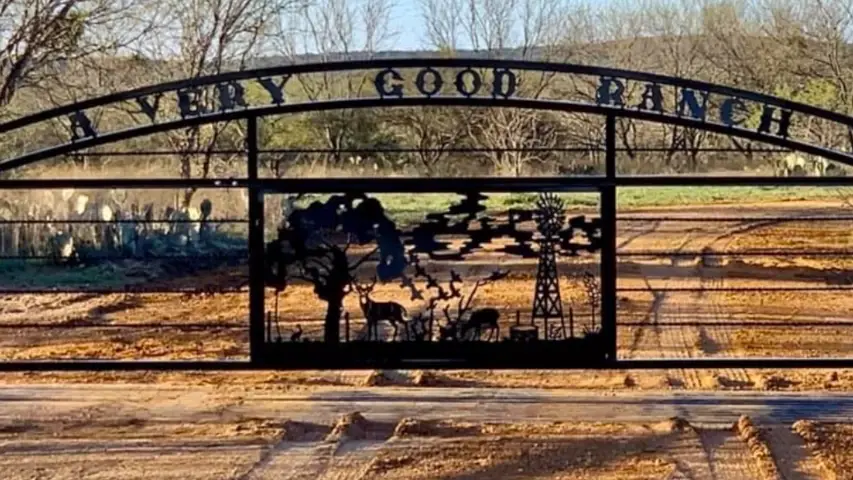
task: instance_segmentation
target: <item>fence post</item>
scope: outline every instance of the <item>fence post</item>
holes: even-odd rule
[[[250,359],[252,363],[259,363],[262,359],[262,352],[265,340],[264,335],[265,298],[264,227],[264,203],[263,192],[258,185],[258,121],[257,117],[252,116],[247,119],[247,136],[246,140],[247,154],[248,200],[249,229],[248,233],[249,253],[249,319]]]
[[[605,354],[606,361],[612,362],[616,360],[617,331],[616,330],[617,314],[616,309],[617,281],[616,246],[616,119],[613,114],[606,116],[605,147],[605,171],[606,181],[601,188],[601,213],[602,227],[601,235],[603,244],[600,253],[601,310],[601,328],[600,333],[606,349]]]

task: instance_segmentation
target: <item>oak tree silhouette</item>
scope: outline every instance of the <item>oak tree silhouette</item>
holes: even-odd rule
[[[316,295],[328,304],[324,324],[324,341],[334,343],[340,342],[339,326],[345,296],[351,292],[356,270],[368,260],[378,256],[375,275],[384,282],[400,276],[406,267],[407,262],[399,232],[395,224],[387,215],[379,200],[360,194],[333,195],[324,202],[316,201],[303,209],[295,209],[284,221],[278,232],[278,237],[267,245],[267,284],[281,290],[287,286],[288,279],[301,279],[312,284]],[[353,245],[366,246],[372,244],[376,246],[367,253],[361,252],[353,262],[349,250]]]

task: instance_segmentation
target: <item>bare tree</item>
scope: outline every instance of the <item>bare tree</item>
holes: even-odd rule
[[[284,61],[296,63],[307,61],[334,61],[373,58],[376,53],[388,46],[393,34],[390,25],[391,3],[387,0],[365,0],[350,3],[346,0],[318,0],[303,4],[279,17],[279,21],[272,29],[268,39],[274,50],[284,55]],[[359,126],[378,117],[370,112],[349,110],[323,112],[311,116],[324,146],[332,152],[324,160],[339,164],[344,160],[344,151],[358,145]],[[339,98],[351,98],[363,96],[366,88],[372,88],[372,78],[356,72],[347,74],[339,73],[321,73],[310,75],[300,75],[294,79],[300,90],[297,94],[311,101]]]
[[[294,0],[160,0],[157,8],[170,13],[169,20],[154,31],[150,39],[152,47],[143,52],[145,56],[159,60],[151,64],[162,80],[194,78],[234,70],[242,70],[252,66],[251,62],[261,51],[263,38],[271,18],[292,6]],[[221,174],[233,163],[233,156],[216,155],[215,151],[222,148],[241,149],[245,135],[238,121],[189,127],[169,134],[167,138],[172,150],[179,152],[180,178],[207,177],[215,172]],[[178,106],[182,111],[189,108],[202,113],[230,107],[223,104],[223,93],[215,87],[183,91],[187,105]],[[232,89],[228,94],[231,109],[245,103],[245,91]],[[196,190],[187,189],[179,202],[181,207],[188,207]]]
[[[127,13],[132,3],[127,0],[0,0],[0,106],[6,107],[21,88],[35,86],[47,80],[56,81],[61,70],[82,59],[101,53],[112,53],[128,41],[128,37],[135,33],[134,29],[128,29],[122,32],[117,27],[122,25],[123,14]]]
[[[426,41],[431,47],[454,51],[469,49],[480,55],[491,57],[510,57],[546,61],[565,61],[568,57],[561,40],[565,34],[567,6],[563,0],[526,0],[519,2],[508,0],[422,0],[421,9],[427,30]],[[467,123],[470,139],[476,146],[485,149],[483,156],[498,170],[516,176],[522,174],[525,165],[540,158],[539,149],[550,146],[554,137],[542,115],[530,111],[503,109],[475,112]],[[518,94],[532,98],[540,98],[557,75],[550,72],[527,72],[518,75]]]
[[[460,146],[466,137],[466,130],[462,126],[467,124],[471,115],[470,110],[461,110],[448,107],[419,107],[397,112],[392,121],[401,132],[402,136],[414,144],[417,167],[427,176],[433,176],[443,171],[440,167],[441,163],[450,155],[452,149]]]

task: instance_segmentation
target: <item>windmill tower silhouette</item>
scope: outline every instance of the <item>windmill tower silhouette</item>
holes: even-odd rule
[[[561,299],[556,259],[556,246],[560,240],[559,235],[564,219],[564,201],[552,193],[542,193],[537,201],[536,222],[540,237],[538,241],[540,249],[532,313],[532,320],[535,325],[537,319],[543,319],[545,340],[566,339],[566,332]],[[548,322],[552,320],[559,320],[559,325],[552,329]]]

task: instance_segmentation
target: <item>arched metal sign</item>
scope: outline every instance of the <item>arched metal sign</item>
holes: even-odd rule
[[[751,140],[819,156],[853,166],[853,144],[841,150],[800,137],[801,126],[816,118],[850,134],[853,118],[780,98],[708,83],[639,72],[579,65],[484,59],[400,59],[282,66],[223,74],[126,91],[45,111],[0,124],[0,136],[11,135],[42,122],[60,123],[68,139],[0,160],[0,172],[8,172],[48,159],[144,135],[215,122],[242,120],[246,121],[248,172],[247,178],[218,180],[117,179],[103,180],[0,180],[0,188],[62,188],[239,187],[249,189],[250,334],[251,362],[126,362],[2,363],[0,369],[181,368],[620,368],[708,366],[713,360],[622,361],[616,357],[616,189],[623,185],[745,184],[853,184],[848,178],[692,177],[619,177],[616,170],[616,119],[625,118],[683,126]],[[605,171],[603,176],[540,178],[432,178],[270,179],[258,177],[258,122],[263,116],[340,109],[427,106],[432,105],[537,109],[602,115],[605,119]],[[478,289],[510,275],[499,268],[467,283],[473,291],[463,292],[464,278],[451,268],[443,279],[424,266],[427,261],[460,261],[496,239],[513,241],[501,251],[522,258],[538,258],[539,270],[531,322],[507,322],[507,313],[494,308],[472,308],[471,300]],[[577,334],[562,310],[554,270],[555,258],[580,252],[600,254],[596,327]],[[302,327],[283,334],[267,308],[266,288],[284,288],[295,280],[309,283],[326,306],[320,339],[304,338]],[[438,192],[459,194],[459,200],[443,212],[430,214],[424,221],[402,228],[386,215],[382,204],[369,194],[392,192]],[[309,100],[288,98],[287,86],[297,78],[332,72],[358,76],[369,86],[358,95]],[[273,242],[264,242],[264,197],[271,193],[324,193],[332,196],[292,210]],[[526,93],[520,78],[530,72],[556,75],[556,82],[577,82],[589,88],[560,98]],[[491,192],[523,192],[541,194],[535,208],[509,210],[502,219],[485,215],[484,201]],[[552,193],[577,190],[598,193],[600,201],[599,215],[566,217]],[[371,296],[377,280],[396,282],[416,300],[429,296],[429,314],[408,312],[399,302],[377,300]],[[853,365],[846,359],[799,360],[755,361],[755,366]],[[121,122],[97,125],[98,112],[110,109],[128,114]],[[364,330],[359,337],[351,335],[351,315],[361,317]],[[369,260],[374,281],[357,277]],[[380,325],[393,327],[392,339],[380,338]],[[346,311],[345,298],[358,299],[358,311]],[[441,323],[439,302],[458,305],[455,313],[446,307]],[[463,246],[452,250],[445,236],[453,236]],[[748,365],[744,361],[725,360],[731,364]],[[214,106],[199,99],[215,98]]]
[[[696,128],[748,139],[820,156],[846,164],[853,164],[850,145],[844,151],[813,143],[797,136],[798,126],[816,118],[836,125],[849,134],[852,119],[837,113],[775,97],[709,83],[633,71],[577,65],[505,60],[462,59],[414,59],[410,60],[384,60],[296,65],[235,72],[142,88],[84,101],[20,118],[0,125],[0,136],[42,122],[59,122],[67,132],[68,142],[4,159],[0,164],[0,172],[59,155],[138,136],[199,124],[279,114],[339,109],[437,105],[524,108],[586,113],[629,118]],[[355,96],[309,100],[287,98],[286,87],[300,76],[310,76],[329,72],[356,75],[373,85]],[[517,87],[519,75],[530,72],[557,75],[556,81],[582,83],[589,86],[587,93],[555,97],[528,94]],[[123,124],[97,125],[93,119],[104,108],[129,112]],[[215,108],[199,101],[202,96],[215,98]]]

